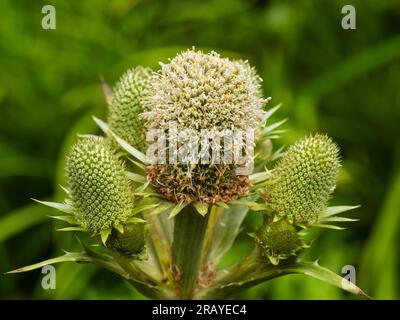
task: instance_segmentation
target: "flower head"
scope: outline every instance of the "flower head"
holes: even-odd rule
[[[262,122],[264,114],[263,108],[267,100],[261,98],[260,80],[255,71],[246,61],[232,61],[213,52],[207,54],[200,51],[189,50],[177,55],[167,64],[162,64],[159,72],[154,75],[146,102],[148,111],[143,113],[147,130],[151,129],[166,131],[174,124],[178,132],[191,131],[194,135],[199,134],[203,137],[211,131],[218,132],[220,141],[225,141],[225,136],[234,131],[253,132],[257,131]],[[170,201],[199,202],[214,203],[220,201],[229,202],[247,193],[249,185],[248,175],[238,176],[235,171],[239,165],[234,161],[228,163],[212,161],[208,163],[186,163],[154,165],[148,167],[148,176],[154,187]],[[227,144],[220,148],[227,154],[234,152],[233,147]],[[191,139],[191,134],[187,138],[179,140],[182,145]],[[221,150],[210,146],[208,149]]]
[[[108,118],[108,122],[111,130],[130,144],[141,151],[146,151],[146,144],[143,119],[139,116],[144,110],[143,100],[147,94],[152,75],[152,70],[149,68],[141,67],[139,66],[126,72],[120,79],[114,88],[111,102],[109,106]]]
[[[206,129],[212,130],[236,128],[245,130],[258,128],[263,116],[262,109],[266,101],[259,96],[259,87],[257,82],[253,81],[255,72],[245,61],[238,62],[223,58],[215,52],[206,54],[200,51],[189,50],[177,55],[167,64],[162,64],[161,69],[153,79],[147,102],[150,106],[150,111],[144,114],[149,128],[167,129],[171,122],[176,122],[179,129],[193,129],[197,130]]]
[[[281,259],[286,259],[292,254],[296,253],[301,247],[301,242],[294,226],[285,219],[282,219],[275,222],[267,221],[262,225],[255,236],[255,241],[261,248],[263,252],[262,253],[270,259],[272,263],[276,264]]]
[[[69,154],[67,162],[67,174],[70,191],[70,195],[75,211],[75,215],[83,228],[93,233],[97,234],[104,230],[114,227],[122,225],[131,214],[134,205],[134,201],[130,187],[129,181],[125,173],[123,163],[118,159],[109,143],[104,138],[90,137],[80,139],[72,148]]]
[[[274,170],[274,177],[271,184],[267,189],[267,200],[272,208],[278,215],[285,216],[298,223],[307,224],[311,224],[317,221],[319,215],[326,206],[328,200],[335,187],[339,164],[338,147],[328,136],[317,134],[317,135],[305,138],[299,141],[289,148],[287,152],[281,159]]]

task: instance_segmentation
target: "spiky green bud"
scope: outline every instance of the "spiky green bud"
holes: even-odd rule
[[[143,119],[139,116],[144,110],[143,100],[147,94],[149,85],[151,81],[152,73],[152,69],[139,66],[126,72],[120,79],[114,88],[111,102],[109,106],[108,118],[108,122],[110,129],[123,139],[136,148],[142,151],[146,151],[146,143]]]
[[[106,242],[107,247],[123,255],[132,256],[139,258],[143,258],[145,253],[146,235],[147,234],[146,225],[143,223],[129,223],[124,226],[124,233],[120,233],[120,232],[114,229],[108,238],[107,243]]]
[[[70,191],[70,195],[75,211],[76,218],[81,224],[83,228],[95,234],[99,233],[103,230],[122,225],[131,214],[134,205],[134,201],[129,181],[124,170],[124,165],[115,154],[109,143],[102,138],[92,137],[80,139],[72,148],[69,154],[66,168]]]
[[[298,223],[307,224],[311,224],[317,221],[319,215],[326,206],[328,200],[335,187],[339,165],[338,147],[328,136],[318,134],[316,135],[302,139],[289,148],[287,152],[281,159],[274,170],[274,177],[272,183],[267,189],[267,202],[269,202],[271,207],[278,215],[285,216]]]
[[[301,242],[294,226],[285,219],[274,222],[266,221],[260,228],[255,236],[255,241],[262,248],[262,253],[270,259],[273,264],[277,264],[280,259],[285,259],[294,254],[301,248]]]

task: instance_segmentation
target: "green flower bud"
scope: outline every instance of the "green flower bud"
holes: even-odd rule
[[[123,224],[131,214],[134,205],[134,201],[129,181],[124,170],[124,166],[114,153],[109,143],[104,138],[90,137],[81,139],[73,146],[69,154],[66,167],[70,191],[70,195],[75,211],[76,218],[81,224],[83,228],[95,234],[99,234],[102,231]]]
[[[317,221],[319,215],[326,206],[328,200],[335,187],[339,165],[338,147],[329,137],[318,134],[314,136],[302,139],[289,148],[287,152],[281,159],[274,170],[274,177],[272,183],[267,189],[267,200],[270,204],[271,208],[281,216],[285,216],[298,223],[307,224],[311,224]]]
[[[126,72],[120,79],[114,88],[111,103],[109,106],[108,118],[108,122],[111,130],[131,145],[143,152],[146,150],[146,140],[143,120],[139,116],[144,110],[143,99],[147,94],[152,75],[152,70],[149,68],[140,67],[140,66]]]
[[[295,227],[286,220],[286,219],[282,219],[275,222],[270,222],[266,221],[262,227],[258,231],[255,237],[255,242],[263,249],[263,254],[269,258],[273,264],[277,264],[278,260],[288,258],[292,254],[293,254],[301,248],[301,242],[296,231]]]
[[[124,233],[120,233],[120,232],[114,229],[108,238],[107,243],[106,242],[107,247],[123,255],[134,256],[138,258],[142,258],[145,254],[145,249],[147,230],[145,223],[130,223],[125,225],[124,226]]]

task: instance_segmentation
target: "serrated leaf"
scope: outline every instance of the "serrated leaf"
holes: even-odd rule
[[[197,298],[204,299],[224,299],[228,298],[233,294],[249,288],[266,281],[288,274],[303,274],[340,288],[353,294],[371,298],[354,284],[331,271],[321,266],[316,262],[296,262],[288,264],[282,264],[275,266],[262,264],[256,261],[248,260],[249,264],[237,264],[220,272],[226,276],[222,276],[209,288],[205,289],[203,293]],[[246,272],[246,267],[249,270]]]
[[[208,213],[208,209],[210,207],[206,204],[202,203],[195,203],[194,206],[197,211],[200,215],[204,216]]]
[[[35,199],[32,198],[32,200],[39,203],[49,207],[54,208],[58,210],[69,214],[73,214],[73,207],[70,206],[70,205],[63,203],[54,202],[42,201]]]
[[[62,256],[61,256],[43,261],[38,263],[19,268],[5,273],[7,274],[18,273],[30,271],[40,268],[44,266],[62,262],[90,262],[90,258],[83,253],[75,253],[67,252]]]

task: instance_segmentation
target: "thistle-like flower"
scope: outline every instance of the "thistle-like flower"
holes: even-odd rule
[[[133,146],[141,151],[146,151],[146,140],[143,120],[139,116],[144,110],[143,99],[147,95],[152,73],[152,69],[139,66],[126,72],[120,79],[114,88],[112,98],[108,110],[108,121],[110,129],[123,139]]]
[[[253,235],[256,243],[259,245],[262,250],[262,254],[268,258],[273,264],[278,264],[279,260],[288,258],[291,255],[295,255],[298,250],[301,249],[301,243],[295,227],[285,219],[281,219],[275,222],[267,221],[261,226],[256,235]]]
[[[94,234],[99,234],[104,230],[110,229],[114,227],[119,229],[132,213],[134,205],[133,195],[130,189],[130,184],[125,172],[123,163],[118,159],[109,143],[103,138],[90,137],[80,139],[72,148],[69,154],[67,164],[67,173],[71,199],[75,216],[83,228]]]
[[[203,130],[222,132],[226,130],[257,130],[262,121],[264,113],[262,109],[267,100],[261,98],[260,85],[260,79],[246,61],[232,61],[226,58],[221,58],[217,53],[213,52],[206,54],[200,51],[189,50],[178,55],[167,64],[163,64],[160,71],[153,78],[147,103],[150,111],[143,113],[148,130],[157,129],[167,131],[172,123],[176,124],[177,131],[192,130],[199,135]],[[229,202],[246,193],[249,186],[248,176],[239,176],[234,172],[238,166],[234,163],[223,163],[217,164],[212,162],[208,164],[183,164],[173,165],[169,164],[153,165],[148,167],[148,176],[156,190],[169,200],[176,202],[194,202],[215,203],[219,201]]]
[[[258,128],[263,116],[262,108],[267,101],[259,96],[259,85],[255,80],[254,70],[245,62],[232,61],[226,58],[222,58],[215,51],[208,54],[199,51],[189,50],[178,55],[167,64],[162,64],[161,69],[152,81],[149,97],[147,101],[150,111],[144,114],[147,121],[147,127],[157,129],[168,129],[171,122],[177,123],[178,130],[193,129],[221,130],[233,128],[245,130]]]
[[[311,224],[317,221],[319,215],[325,208],[328,200],[335,187],[339,164],[338,147],[328,136],[317,134],[317,135],[305,138],[299,141],[289,148],[287,152],[281,159],[274,170],[274,176],[272,182],[267,188],[266,198],[271,207],[278,215],[286,217],[292,221],[302,224]]]
[[[281,130],[277,128],[285,121],[264,125],[279,106],[263,111],[263,107],[267,100],[262,98],[260,78],[247,61],[226,59],[213,52],[206,54],[200,51],[190,50],[177,55],[156,73],[141,67],[128,71],[116,85],[109,105],[108,124],[98,118],[94,119],[108,138],[102,138],[90,135],[79,139],[68,155],[66,168],[69,187],[64,189],[68,196],[64,202],[37,201],[64,214],[51,217],[68,223],[61,231],[88,232],[105,245],[93,249],[87,238],[80,242],[83,250],[76,252],[65,251],[65,255],[11,271],[22,272],[63,261],[90,262],[114,272],[128,281],[147,297],[158,299],[224,299],[241,290],[287,273],[298,273],[319,279],[358,295],[366,295],[356,285],[313,262],[304,261],[299,255],[308,246],[303,239],[313,235],[307,231],[312,227],[344,229],[334,224],[355,221],[338,215],[358,206],[325,206],[335,186],[339,163],[338,148],[330,138],[319,134],[302,139],[289,148],[285,155],[280,148],[274,151],[271,139],[279,137]],[[265,213],[264,222],[253,235],[255,248],[245,259],[224,268],[220,266],[220,261],[231,248],[242,229],[241,225],[246,215],[256,211]],[[250,147],[254,147],[253,133],[258,142],[255,152],[257,158],[254,167],[248,161],[248,135],[252,136]],[[130,172],[126,171],[122,159],[131,160]],[[278,159],[278,163],[273,170],[266,170],[268,164]],[[200,147],[196,144],[200,138]]]

